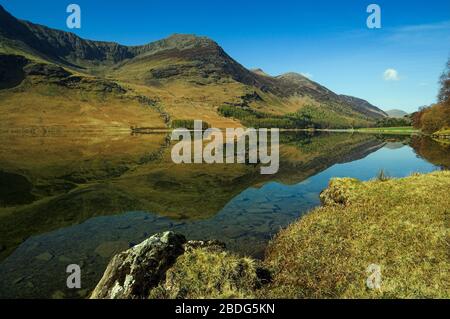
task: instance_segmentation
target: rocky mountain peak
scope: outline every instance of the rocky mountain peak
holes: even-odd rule
[[[259,68],[255,68],[257,69],[252,69],[251,71],[256,74],[264,76],[269,76],[270,78],[270,75],[266,73],[263,69]]]
[[[207,37],[194,35],[195,34],[172,34],[172,35],[164,39],[152,42],[145,45],[129,47],[130,51],[136,55],[147,54],[154,54],[166,50],[177,50],[181,51],[191,49],[201,48],[205,48],[220,49],[219,45],[215,42]]]

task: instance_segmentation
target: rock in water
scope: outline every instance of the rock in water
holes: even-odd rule
[[[115,256],[110,262],[102,278],[91,295],[90,299],[144,299],[148,298],[150,290],[158,285],[164,278],[166,272],[174,263],[179,255],[184,254],[184,244],[186,240],[184,236],[170,232],[166,232],[154,235],[140,244],[130,249]]]

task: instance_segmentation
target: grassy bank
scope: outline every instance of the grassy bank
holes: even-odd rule
[[[420,133],[420,130],[418,130],[412,127],[376,127],[372,128],[363,128],[355,130],[358,132],[369,133],[395,134],[411,134]]]
[[[448,252],[448,222],[450,207],[448,192],[450,185],[450,172],[444,171],[423,175],[416,175],[401,179],[376,180],[364,183],[354,179],[334,179],[321,196],[323,205],[279,233],[269,246],[265,262],[274,272],[274,281],[264,293],[266,297],[303,298],[426,298],[431,297],[446,298],[450,296]],[[366,271],[370,264],[380,265],[382,281],[380,289],[367,289],[366,282],[369,275]]]
[[[450,144],[450,128],[444,128],[432,134],[433,139],[434,139],[439,142],[445,144]]]
[[[150,298],[346,298],[450,298],[450,266],[448,260],[448,224],[450,208],[448,193],[450,186],[450,171],[440,171],[425,175],[417,174],[401,179],[390,179],[385,176],[368,182],[347,178],[333,179],[328,187],[321,195],[322,205],[280,232],[271,242],[262,262],[240,257],[220,249],[196,248],[188,250],[166,273],[166,279],[150,292]],[[379,286],[371,289],[367,285],[367,280],[374,271],[368,269],[371,265],[380,268]]]

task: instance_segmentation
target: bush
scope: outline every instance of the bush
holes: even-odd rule
[[[428,108],[422,115],[421,120],[421,127],[422,131],[428,134],[433,133],[447,126],[450,126],[450,107],[443,104],[437,104],[432,107]]]
[[[180,120],[173,120],[171,126],[172,128],[176,129],[180,128],[184,128],[189,130],[193,130],[194,128],[194,120],[182,120],[178,119]],[[202,124],[202,129],[205,130],[209,128],[210,128],[210,124],[206,123],[208,122],[203,121]]]
[[[218,113],[225,117],[231,117],[240,120],[246,127],[259,128],[270,128],[293,129],[302,129],[315,127],[311,120],[311,115],[299,112],[283,115],[275,115],[257,111],[249,108],[244,108],[226,105],[221,107],[218,109]]]
[[[440,82],[441,86],[438,98],[439,103],[429,107],[420,109],[420,110],[412,115],[412,122],[414,127],[420,129],[427,134],[431,134],[445,128],[450,127],[450,59],[447,63],[446,70],[441,77]]]
[[[411,119],[408,117],[406,116],[402,118],[384,118],[377,121],[376,126],[377,127],[402,127],[411,126]]]

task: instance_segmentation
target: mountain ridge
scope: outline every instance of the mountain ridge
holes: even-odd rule
[[[227,54],[219,44],[211,39],[190,34],[174,34],[164,39],[137,46],[127,46],[114,42],[86,40],[70,32],[62,31],[18,19],[10,14],[0,5],[0,53],[28,56],[41,62],[55,64],[77,73],[120,81],[153,89],[184,86],[203,87],[201,92],[197,90],[196,97],[191,97],[188,92],[179,98],[193,103],[197,100],[203,101],[212,99],[210,89],[220,87],[227,92],[220,101],[214,102],[214,109],[225,103],[238,106],[251,106],[269,113],[284,114],[295,112],[304,106],[308,106],[317,118],[323,111],[328,115],[328,124],[320,124],[331,127],[334,117],[339,118],[340,125],[349,127],[356,123],[368,125],[375,120],[387,116],[384,112],[364,100],[357,98],[346,98],[303,76],[293,72],[272,77],[261,70],[249,70]],[[232,87],[231,92],[225,87]]]

